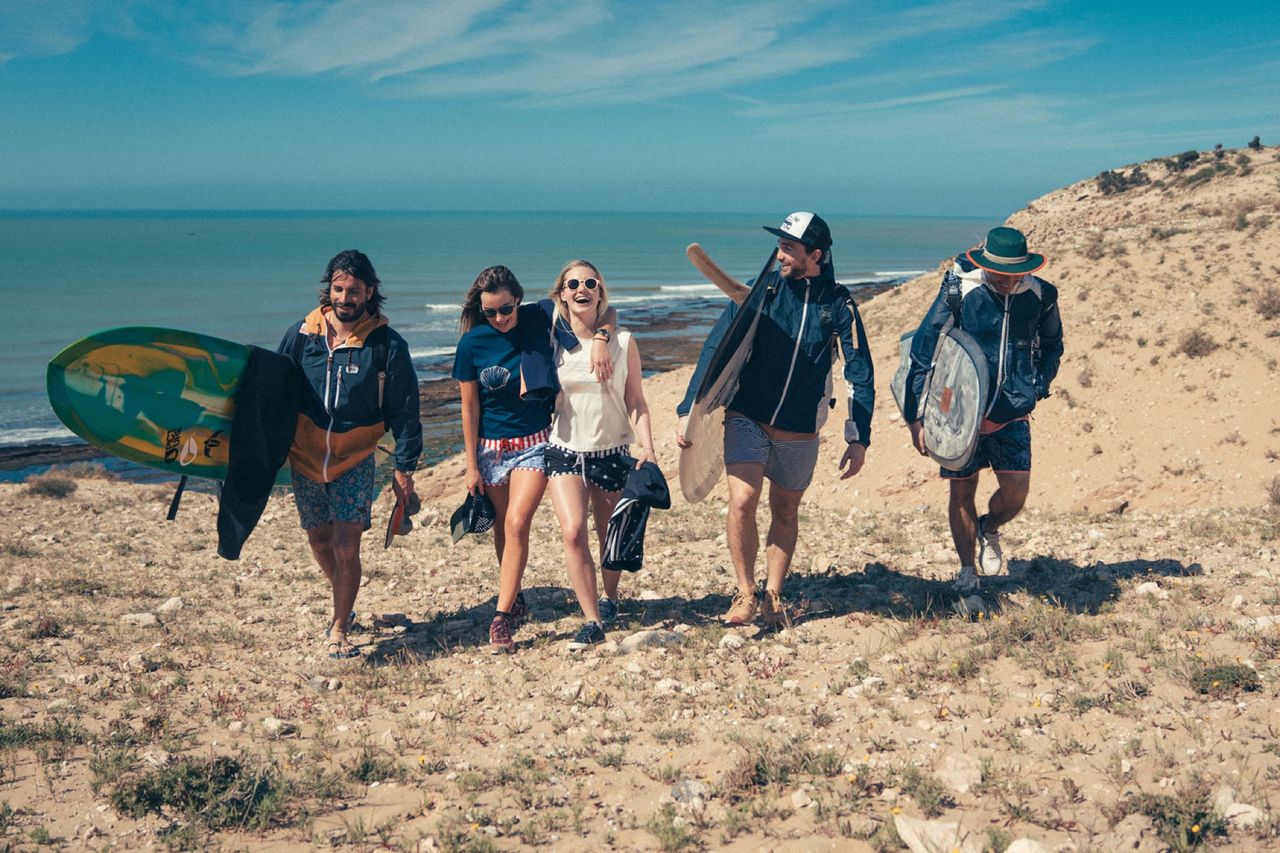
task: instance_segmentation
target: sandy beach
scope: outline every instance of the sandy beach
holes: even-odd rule
[[[462,496],[461,460],[451,457],[420,474],[418,528],[385,551],[367,537],[356,662],[332,662],[323,653],[329,593],[306,548],[291,497],[274,498],[238,563],[217,559],[214,496],[189,494],[175,523],[163,521],[171,489],[107,479],[73,466],[24,485],[0,484],[3,668],[0,678],[0,840],[15,847],[297,849],[512,850],[1054,850],[1275,849],[1280,846],[1280,407],[1280,200],[1280,149],[1210,151],[1179,172],[1157,160],[1115,168],[1148,181],[1108,195],[1093,177],[1042,196],[1008,218],[1050,262],[1041,275],[1060,287],[1066,351],[1052,396],[1035,410],[1033,489],[1026,512],[1004,531],[1010,573],[983,584],[987,609],[978,620],[955,615],[945,488],[933,464],[915,454],[888,390],[900,333],[915,326],[936,293],[942,267],[862,305],[878,378],[872,445],[862,474],[839,481],[840,418],[826,424],[818,475],[804,502],[795,566],[784,593],[798,613],[792,630],[726,629],[717,623],[733,589],[724,536],[724,483],[702,504],[676,503],[651,521],[645,569],[623,581],[624,609],[608,644],[574,657],[563,646],[579,622],[549,504],[536,517],[526,586],[534,618],[516,633],[517,655],[490,656],[484,632],[492,612],[497,571],[487,537],[451,545],[446,520]],[[675,482],[674,408],[693,369],[685,363],[645,381],[662,466]],[[384,494],[374,508],[377,530],[390,505]]]

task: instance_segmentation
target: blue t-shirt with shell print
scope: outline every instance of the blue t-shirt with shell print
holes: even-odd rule
[[[463,335],[457,345],[452,375],[457,381],[477,381],[480,406],[479,435],[484,439],[520,438],[538,432],[550,426],[551,413],[545,400],[525,400],[520,397],[520,334],[530,332],[528,325],[534,325],[549,335],[550,323],[544,311],[536,305],[520,305],[517,326],[507,333],[500,333],[487,323],[476,326]]]

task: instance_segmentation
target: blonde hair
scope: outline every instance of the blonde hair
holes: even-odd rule
[[[559,273],[549,295],[555,305],[557,315],[567,322],[570,318],[564,302],[561,297],[568,272],[576,267],[585,267],[590,269],[598,281],[599,299],[597,303],[595,322],[598,324],[608,310],[608,294],[606,284],[603,276],[595,265],[585,259],[575,259],[567,263]]]

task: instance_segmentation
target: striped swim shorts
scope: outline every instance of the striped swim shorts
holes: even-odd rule
[[[819,437],[795,440],[773,440],[767,436],[760,424],[746,417],[735,416],[726,419],[724,426],[724,462],[726,466],[737,463],[753,463],[764,465],[764,476],[778,487],[795,491],[804,491],[811,482],[816,465],[819,447]]]

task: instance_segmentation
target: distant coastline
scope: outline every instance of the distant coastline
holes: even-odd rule
[[[685,297],[668,306],[649,304],[626,309],[622,321],[635,335],[643,356],[646,376],[666,372],[694,362],[715,318],[724,305],[722,298]],[[106,465],[113,475],[132,480],[167,482],[177,479],[159,471],[116,459],[75,437],[57,441],[44,441],[0,446],[0,482],[18,482],[56,466],[80,463]],[[424,429],[424,465],[429,466],[461,450],[458,417],[459,406],[456,381],[447,377],[451,363],[451,353],[424,364],[419,362],[419,373],[433,377],[420,380],[421,416]],[[903,278],[847,283],[859,305],[900,284]]]

